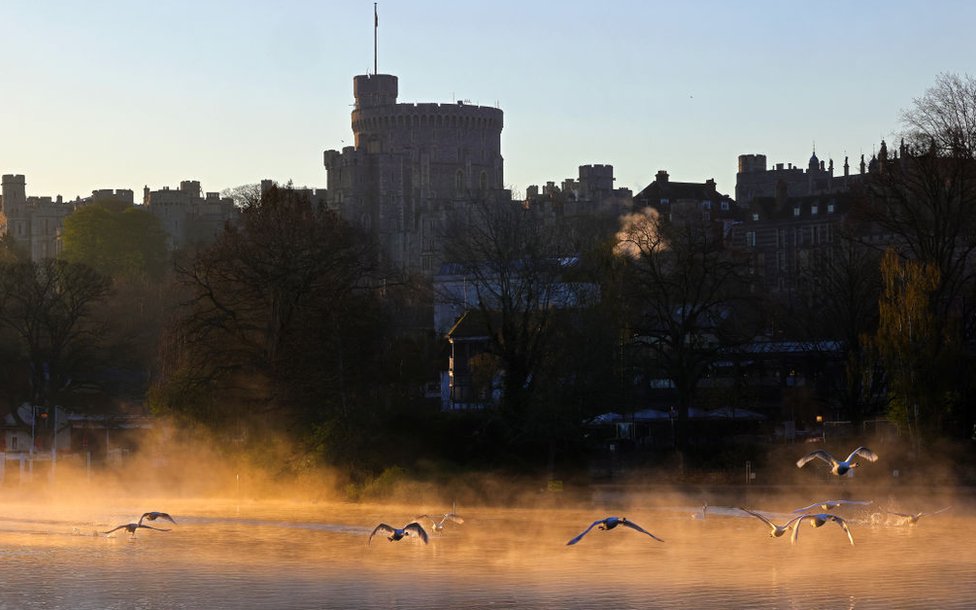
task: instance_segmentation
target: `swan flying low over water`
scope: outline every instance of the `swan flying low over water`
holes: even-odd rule
[[[775,524],[762,514],[753,511],[742,507],[737,507],[741,510],[763,521],[770,529],[769,537],[781,537],[798,521],[803,517],[795,517],[783,525],[779,525]]]
[[[152,521],[159,519],[167,520],[172,523],[176,524],[176,522],[168,513],[155,511],[150,511],[152,512],[147,512],[142,515],[137,523],[142,524],[143,520]]]
[[[424,514],[415,517],[416,520],[425,519],[429,519],[431,522],[433,530],[438,532],[443,531],[446,522],[451,521],[458,524],[464,524],[464,519],[452,512],[444,514],[441,516]]]
[[[389,533],[388,540],[392,542],[397,541],[412,534],[418,536],[426,545],[428,542],[428,534],[418,522],[412,522],[401,528],[395,528],[385,523],[381,523],[374,528],[369,538],[368,544],[370,544],[373,536],[380,532]]]
[[[897,512],[881,509],[886,513],[907,519],[909,525],[916,525],[919,519],[923,516],[930,516],[944,512],[950,509],[952,507],[949,506],[932,512],[924,512],[912,513],[910,514]]]
[[[827,513],[816,513],[803,515],[795,519],[796,522],[793,529],[793,533],[790,542],[795,544],[798,538],[798,532],[804,520],[810,520],[813,527],[818,528],[822,526],[829,521],[833,521],[843,528],[847,535],[851,545],[854,545],[854,540],[851,532],[845,520],[839,516]]]
[[[609,530],[613,529],[619,525],[625,526],[647,535],[660,542],[665,541],[655,536],[638,525],[625,518],[611,517],[595,521],[581,533],[566,543],[569,545],[573,545],[577,543],[591,530],[597,526],[601,530]]]
[[[827,511],[845,505],[872,505],[872,501],[833,500],[828,500],[821,502],[812,504],[802,508],[795,509],[792,513],[804,513],[817,508]]]
[[[126,524],[123,524],[102,533],[107,535],[120,529],[124,529],[130,533],[130,535],[135,536],[136,530],[141,528],[159,531],[170,531],[169,529],[159,528],[138,523],[130,523]]]
[[[818,458],[831,465],[831,473],[838,476],[844,476],[852,469],[857,467],[859,463],[852,461],[859,456],[869,461],[874,462],[878,460],[878,456],[874,452],[863,446],[856,449],[843,461],[839,461],[830,454],[824,450],[816,450],[800,458],[796,463],[797,467],[801,468],[806,464],[814,459]]]

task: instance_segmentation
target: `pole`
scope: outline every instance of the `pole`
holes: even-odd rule
[[[58,407],[54,405],[53,410],[54,413],[53,418],[54,422],[51,452],[51,464],[50,477],[53,482],[55,475],[57,457],[58,416]]]
[[[378,19],[377,4],[378,3],[374,2],[374,75],[378,74],[377,43]]]

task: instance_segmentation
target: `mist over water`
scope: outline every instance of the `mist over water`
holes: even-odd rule
[[[808,476],[809,485],[736,487],[715,485],[671,487],[651,481],[549,493],[534,487],[518,489],[502,480],[482,481],[484,488],[497,490],[492,501],[473,501],[465,490],[404,485],[385,502],[348,503],[329,486],[335,475],[310,476],[287,485],[253,471],[235,472],[233,463],[206,462],[199,452],[155,466],[136,460],[115,473],[91,473],[59,465],[57,479],[23,484],[6,480],[0,505],[0,608],[737,608],[963,608],[972,606],[971,576],[976,572],[976,556],[970,540],[975,527],[971,493],[947,487],[894,486],[881,469],[849,481]],[[796,546],[787,537],[770,538],[763,522],[734,508],[740,505],[766,513],[775,523],[786,523],[794,509],[819,501],[842,498],[873,501],[868,506],[844,506],[832,511],[848,520],[857,545],[851,546],[842,529],[831,522],[818,529],[803,523]],[[409,537],[395,543],[378,533],[367,546],[370,533],[381,521],[400,528],[422,513],[439,514],[450,511],[454,492],[464,524],[447,523],[440,533],[424,521],[431,543]],[[178,523],[151,522],[172,531],[98,534],[153,510],[170,512]],[[592,531],[573,547],[565,543],[596,520],[609,516],[626,517],[666,541],[662,543],[625,527]],[[882,509],[903,512],[933,511],[946,506],[953,508],[910,526]],[[704,501],[710,505],[703,520],[700,509]]]

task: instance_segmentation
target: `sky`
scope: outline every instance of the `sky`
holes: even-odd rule
[[[764,153],[769,161],[806,165],[814,146],[820,159],[833,158],[839,173],[846,153],[854,167],[861,152],[869,157],[884,137],[891,141],[900,129],[900,115],[935,82],[938,73],[976,74],[976,4],[968,0],[888,1],[689,0],[670,2],[500,0],[480,1],[385,0],[378,3],[378,72],[398,76],[401,103],[464,101],[503,109],[504,184],[520,195],[530,185],[577,177],[579,164],[613,164],[617,186],[639,191],[663,168],[676,181],[717,180],[719,191],[733,194],[738,154]],[[0,24],[0,174],[25,174],[28,195],[86,196],[101,188],[158,189],[193,178],[210,192],[269,179],[317,188],[327,185],[321,152],[351,145],[352,78],[373,71],[373,1],[352,0],[192,0],[3,0]]]

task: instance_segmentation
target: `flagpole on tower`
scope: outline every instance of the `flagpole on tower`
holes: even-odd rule
[[[377,4],[378,3],[374,2],[374,75],[378,74],[378,70],[377,65],[378,65],[377,56],[377,41],[378,19]]]

